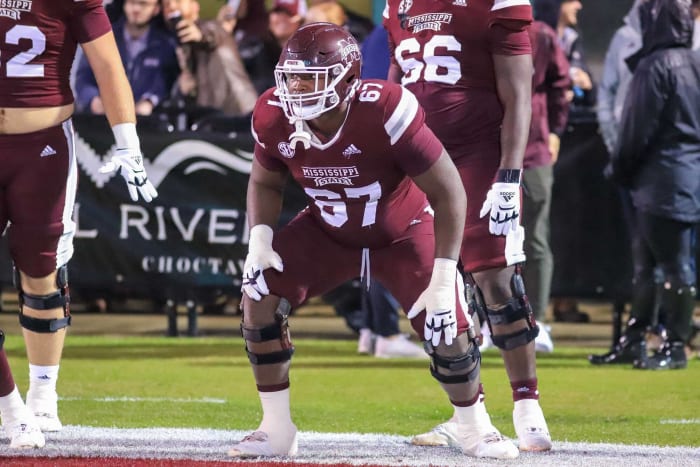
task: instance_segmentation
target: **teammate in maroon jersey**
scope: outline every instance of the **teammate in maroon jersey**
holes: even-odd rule
[[[431,373],[439,380],[463,421],[462,443],[463,452],[475,457],[514,458],[519,452],[491,423],[480,394],[480,358],[464,295],[463,279],[456,269],[467,203],[456,169],[443,146],[424,122],[424,113],[413,94],[394,83],[376,80],[360,81],[361,57],[357,41],[343,28],[327,23],[314,23],[298,30],[286,44],[275,71],[277,86],[260,96],[253,115],[253,128],[256,139],[255,158],[248,187],[247,212],[251,232],[243,279],[243,333],[264,412],[259,428],[228,451],[236,458],[295,454],[297,431],[289,412],[289,368],[293,350],[286,322],[290,309],[358,275],[368,282],[375,277],[385,285],[408,312],[413,328],[425,337],[432,360]],[[289,173],[308,195],[309,207],[273,235],[280,211],[284,184]]]
[[[425,110],[427,123],[441,141],[456,164],[469,200],[462,248],[460,256],[468,281],[478,286],[475,303],[490,327],[494,344],[500,348],[511,384],[514,403],[513,419],[521,450],[550,450],[551,441],[538,399],[534,341],[539,331],[526,296],[521,275],[521,264],[525,259],[523,251],[523,229],[519,224],[521,171],[528,134],[530,117],[532,70],[531,48],[527,30],[532,14],[529,0],[424,0],[388,0],[384,13],[384,24],[389,34],[392,53],[389,81],[400,82],[414,93]],[[413,438],[419,444],[452,444],[458,420],[454,417],[450,422],[439,426],[433,432]]]
[[[44,445],[43,435],[33,433],[37,425],[44,431],[57,431],[63,428],[58,417],[56,384],[66,328],[70,323],[67,264],[72,255],[75,224],[71,219],[76,190],[77,174],[72,125],[73,99],[69,79],[77,44],[81,45],[94,71],[117,144],[113,157],[101,170],[107,172],[118,171],[126,181],[132,200],[137,201],[139,194],[148,202],[157,194],[145,175],[136,128],[133,98],[101,0],[71,0],[31,1],[4,2],[0,7],[0,151],[3,169],[0,178],[0,228],[7,228],[11,255],[15,269],[15,284],[19,291],[20,314],[30,367],[30,384],[26,399],[27,407],[37,416],[25,421],[27,436],[20,432],[12,432],[12,445],[21,444],[25,447]],[[0,412],[4,404],[0,397]]]

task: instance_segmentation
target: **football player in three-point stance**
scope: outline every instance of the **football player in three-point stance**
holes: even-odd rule
[[[20,320],[28,353],[30,380],[25,406],[0,357],[0,414],[11,438],[11,447],[40,447],[44,445],[43,431],[58,431],[63,427],[58,417],[56,383],[66,330],[70,323],[67,264],[72,255],[75,223],[71,220],[77,185],[77,167],[74,150],[74,135],[71,121],[74,105],[69,79],[77,44],[81,45],[95,73],[117,145],[116,153],[101,171],[108,172],[118,170],[127,183],[133,201],[140,195],[148,202],[157,195],[144,170],[138,137],[136,133],[133,98],[104,8],[101,0],[37,0],[25,2],[8,2],[0,19],[0,153],[3,169],[0,178],[0,230],[7,229],[11,256],[15,267],[15,285],[19,291]]]
[[[297,448],[297,430],[290,416],[289,373],[293,347],[288,329],[289,310],[359,274],[367,281],[377,278],[394,295],[408,313],[413,328],[425,337],[432,361],[431,372],[445,390],[460,421],[460,448],[470,457],[514,458],[519,452],[490,422],[480,391],[480,356],[464,296],[464,282],[457,268],[467,201],[456,168],[441,143],[425,124],[424,113],[413,94],[397,84],[376,80],[360,81],[361,56],[356,40],[342,28],[328,23],[313,23],[298,30],[284,47],[275,72],[277,86],[260,96],[253,115],[253,128],[256,139],[255,157],[248,187],[247,212],[251,232],[243,279],[243,320],[241,326],[263,410],[263,418],[257,430],[236,444],[228,453],[235,457],[293,455]],[[310,205],[288,224],[275,232],[281,208],[283,190],[288,174],[303,187]]]
[[[521,266],[525,259],[523,248],[524,233],[519,221],[521,172],[530,123],[532,71],[531,47],[527,29],[533,17],[529,0],[388,0],[384,13],[384,25],[389,35],[392,53],[389,81],[399,82],[413,92],[425,110],[427,124],[442,142],[457,167],[469,200],[460,258],[471,290],[476,286],[474,307],[490,327],[493,342],[501,351],[512,389],[514,403],[513,420],[521,450],[540,451],[551,449],[551,439],[539,402],[534,343],[538,329],[522,283]],[[457,415],[450,422],[439,425],[433,431],[413,438],[415,444],[442,445],[455,443],[460,421]]]

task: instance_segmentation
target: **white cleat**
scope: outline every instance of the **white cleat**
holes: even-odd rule
[[[15,449],[25,449],[42,448],[45,444],[45,437],[35,422],[27,420],[22,420],[14,423],[10,426],[5,427],[6,432],[10,437],[10,448]]]
[[[63,426],[57,414],[53,414],[45,412],[34,412],[35,418],[39,427],[42,432],[57,432],[62,430]]]
[[[554,349],[554,345],[550,334],[551,326],[545,324],[540,322],[536,322],[539,327],[539,331],[538,335],[535,340],[535,348],[536,352],[541,353],[551,353]]]
[[[418,446],[457,446],[457,426],[456,419],[453,417],[452,419],[436,426],[428,432],[416,435],[411,439],[410,444]]]
[[[369,355],[373,354],[374,350],[375,335],[373,334],[371,330],[367,328],[364,328],[359,330],[358,346],[357,350],[358,354]]]
[[[57,404],[58,396],[54,391],[48,395],[39,396],[30,389],[27,394],[26,406],[34,414],[38,425],[42,432],[57,432],[62,430],[63,426],[57,414],[58,409]]]
[[[377,336],[375,341],[374,352],[374,356],[378,358],[414,358],[425,359],[429,358],[422,346],[416,344],[410,341],[407,335],[403,334],[399,334],[394,336],[388,337]]]
[[[481,327],[481,344],[479,347],[480,352],[483,352],[491,348],[495,348],[495,344],[493,342],[491,337],[490,328],[486,324]]]
[[[470,409],[464,414],[469,420],[465,423],[459,423],[456,430],[458,446],[465,455],[480,458],[511,459],[517,458],[520,455],[518,449],[512,441],[502,435],[492,424],[483,401],[480,401],[466,409]]]
[[[538,401],[533,399],[526,399],[515,402],[513,413],[513,421],[519,444],[519,449],[523,451],[547,451],[552,449],[552,442],[543,413]]]
[[[294,425],[293,430],[285,435],[277,436],[276,439],[271,439],[267,432],[259,431],[255,431],[236,444],[228,452],[228,456],[243,459],[250,458],[286,456],[291,457],[296,455],[298,448],[297,431]]]

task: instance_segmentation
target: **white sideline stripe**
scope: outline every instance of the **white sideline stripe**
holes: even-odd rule
[[[700,419],[663,419],[659,422],[662,424],[700,424]]]
[[[59,400],[68,401],[82,401],[105,402],[161,402],[184,403],[220,404],[226,403],[226,399],[210,398],[200,398],[196,399],[190,398],[177,398],[155,397],[146,398],[142,397],[126,397],[122,396],[120,397],[106,397],[94,398],[72,397],[59,397]]]
[[[574,443],[554,440],[553,451],[545,453],[521,453],[519,458],[506,464],[501,461],[467,458],[456,448],[411,446],[409,437],[379,434],[299,432],[299,454],[294,459],[295,463],[323,465],[336,464],[426,467],[439,465],[444,467],[493,465],[605,467],[616,466],[655,467],[700,465],[700,447],[666,447],[643,445],[625,445],[601,443]],[[58,433],[46,433],[46,445],[43,449],[23,450],[12,450],[5,448],[10,441],[0,433],[0,452],[3,457],[34,457],[49,458],[64,457],[168,459],[211,461],[231,461],[225,454],[236,441],[242,439],[250,431],[176,428],[121,429],[67,425]],[[236,414],[232,412],[221,415],[236,421]],[[269,459],[278,463],[292,460],[285,458]]]

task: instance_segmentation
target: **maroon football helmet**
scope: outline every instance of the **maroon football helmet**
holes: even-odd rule
[[[330,23],[312,23],[297,30],[284,47],[275,70],[276,94],[280,99],[286,116],[292,120],[312,120],[343,102],[351,99],[360,84],[361,56],[359,45],[352,35],[343,28]],[[315,80],[314,90],[310,92],[294,93],[288,87],[288,80],[295,75]]]

